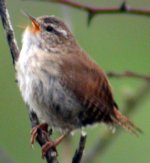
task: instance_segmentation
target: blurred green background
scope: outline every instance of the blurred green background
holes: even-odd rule
[[[123,14],[105,15],[96,15],[89,28],[87,25],[87,15],[85,12],[55,4],[36,1],[7,0],[7,4],[10,12],[16,36],[20,47],[21,47],[21,41],[22,29],[18,28],[19,25],[25,26],[30,22],[22,15],[20,11],[23,10],[35,16],[48,15],[56,15],[69,23],[73,32],[82,48],[86,50],[93,59],[106,71],[112,71],[121,72],[127,70],[129,70],[143,74],[147,74],[150,73],[150,17]],[[13,163],[44,163],[40,157],[40,148],[36,144],[33,150],[29,142],[30,138],[30,123],[27,110],[23,102],[15,81],[15,73],[10,56],[9,50],[6,41],[4,32],[2,27],[0,24],[0,93],[0,163],[7,163],[9,159],[13,161]],[[106,150],[93,160],[93,163],[149,163],[150,161],[150,109],[150,92],[135,109],[138,110],[134,112],[130,118],[143,130],[143,134],[138,138],[124,131],[113,141],[110,144]],[[144,82],[136,79],[110,79],[110,80],[116,100],[121,108],[123,107],[125,99],[134,96],[135,93]],[[67,154],[66,144],[63,144],[58,147],[60,163],[67,163],[67,157],[71,158],[78,143],[80,133],[79,131],[70,139],[69,152]],[[96,140],[101,138],[104,132],[112,132],[102,124],[102,125],[85,130],[89,133],[85,150],[85,155]],[[82,0],[82,2],[88,2],[93,5],[102,6],[116,6],[120,4],[120,0],[91,0],[86,1]],[[129,6],[150,8],[150,0],[128,0]],[[55,134],[54,138],[60,134]]]

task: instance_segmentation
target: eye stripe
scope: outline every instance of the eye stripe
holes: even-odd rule
[[[65,30],[61,29],[57,31],[66,37],[67,36],[67,32]]]
[[[45,28],[45,29],[47,32],[51,32],[57,35],[61,35],[66,38],[67,38],[67,32],[63,29],[57,28],[55,25],[51,24],[49,26],[48,24]]]

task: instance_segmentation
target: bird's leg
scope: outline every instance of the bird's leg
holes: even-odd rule
[[[64,134],[62,135],[53,142],[54,141],[48,140],[42,147],[42,158],[44,159],[45,156],[47,152],[50,148],[54,148],[55,150],[56,146],[60,144],[67,134]]]
[[[38,134],[37,131],[38,133],[38,129],[42,129],[44,135],[45,134],[48,140],[48,135],[47,137],[48,131],[48,124],[47,123],[43,123],[41,124],[40,124],[36,126],[33,128],[32,127],[31,134],[31,144],[33,145]]]

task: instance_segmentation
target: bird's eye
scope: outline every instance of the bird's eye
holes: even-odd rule
[[[49,26],[47,26],[46,29],[46,31],[51,32],[53,31],[53,27]]]

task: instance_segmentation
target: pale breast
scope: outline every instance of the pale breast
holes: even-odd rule
[[[17,77],[18,82],[20,90],[22,94],[22,96],[26,104],[30,106],[28,107],[33,110],[38,116],[38,117],[41,121],[42,122],[46,122],[52,126],[63,129],[73,129],[79,127],[80,125],[79,121],[77,116],[81,108],[81,107],[77,102],[75,98],[72,94],[72,93],[62,86],[59,79],[59,69],[58,64],[55,63],[54,58],[48,57],[47,54],[42,52],[39,55],[39,51],[37,51],[34,47],[29,50],[27,54],[26,55],[26,51],[22,50],[18,62],[16,63]]]

